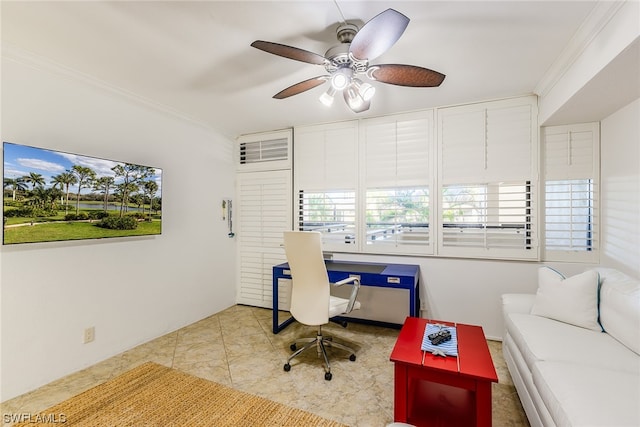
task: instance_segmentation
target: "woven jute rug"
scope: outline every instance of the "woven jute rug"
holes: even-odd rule
[[[50,426],[54,425],[98,427],[103,426],[152,426],[157,427],[182,426],[222,427],[227,426],[296,426],[343,426],[343,424],[328,420],[314,414],[240,391],[169,368],[153,363],[146,363],[138,367],[46,410],[28,422],[16,426]],[[41,423],[33,422],[41,419]]]

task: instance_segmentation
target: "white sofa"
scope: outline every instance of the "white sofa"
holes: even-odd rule
[[[503,351],[506,363],[531,426],[600,426],[613,427],[640,426],[640,281],[613,269],[598,268],[591,271],[599,285],[595,286],[595,300],[585,303],[594,289],[591,285],[581,288],[582,295],[576,295],[579,285],[572,287],[566,286],[573,278],[544,289],[542,276],[551,274],[542,267],[539,273],[539,288],[537,294],[504,294],[502,298],[504,320]],[[546,298],[553,297],[558,310],[542,307],[545,303],[545,289],[554,291],[565,286],[564,295],[547,294]],[[577,326],[582,320],[595,316],[598,331],[590,324]],[[584,306],[595,304],[595,314]]]

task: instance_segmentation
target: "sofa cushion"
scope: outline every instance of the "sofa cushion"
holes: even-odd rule
[[[640,281],[632,278],[619,271],[612,269],[599,268],[595,269],[600,275],[601,279],[600,302],[600,321],[605,331],[637,354],[640,354]]]
[[[541,267],[538,271],[538,288],[535,301],[531,311],[532,314],[545,317],[595,331],[603,330],[598,322],[598,294],[599,280],[598,273],[592,269],[566,279],[562,274],[548,267]]]
[[[607,334],[573,326],[569,324],[538,316],[516,313],[506,314],[505,327],[524,359],[530,371],[538,361],[561,361],[628,372],[640,376],[640,360],[638,356],[618,341]]]
[[[557,426],[604,426],[611,427],[636,426],[640,425],[640,408],[637,404],[640,400],[640,376],[630,374],[625,372],[584,366],[577,363],[557,362],[538,362],[535,367],[532,374],[534,383],[541,397]]]

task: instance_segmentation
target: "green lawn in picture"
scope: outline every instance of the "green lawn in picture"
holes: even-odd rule
[[[69,240],[92,239],[160,234],[161,228],[161,221],[155,220],[151,222],[142,221],[138,223],[138,227],[133,230],[114,230],[98,227],[95,222],[48,222],[9,228],[5,228],[4,233],[4,244]]]

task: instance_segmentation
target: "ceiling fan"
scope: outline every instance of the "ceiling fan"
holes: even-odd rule
[[[389,84],[413,87],[437,87],[443,82],[445,75],[436,71],[417,66],[400,64],[370,64],[370,61],[383,54],[397,42],[405,30],[409,22],[409,18],[394,9],[387,9],[370,20],[361,28],[346,22],[338,26],[336,33],[339,43],[327,50],[324,56],[295,47],[259,40],[254,41],[251,46],[269,53],[311,64],[324,66],[328,74],[315,77],[295,84],[277,93],[273,98],[282,99],[307,91],[329,81],[330,87],[320,98],[321,102],[328,106],[332,104],[334,96],[337,92],[342,92],[346,103],[351,110],[356,113],[368,110],[376,88],[360,78],[364,76],[371,80]]]

